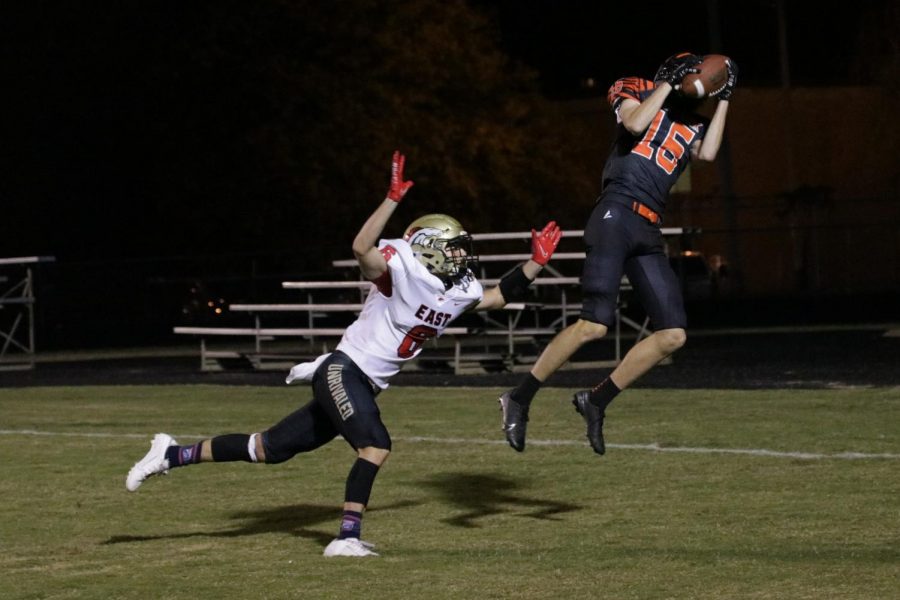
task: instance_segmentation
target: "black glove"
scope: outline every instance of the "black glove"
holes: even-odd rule
[[[737,77],[739,70],[737,65],[730,58],[726,61],[728,73],[727,80],[723,87],[714,95],[720,100],[729,100],[733,92],[736,85]]]
[[[687,74],[700,72],[695,67],[703,60],[694,54],[686,53],[673,56],[668,59],[662,64],[654,78],[655,81],[665,81],[674,87],[680,84],[682,80]]]

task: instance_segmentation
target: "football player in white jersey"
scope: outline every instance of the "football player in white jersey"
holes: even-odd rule
[[[159,433],[152,439],[150,451],[132,467],[126,478],[126,488],[133,492],[149,477],[195,463],[239,461],[274,464],[315,449],[342,435],[358,454],[346,480],[343,514],[338,536],[324,549],[324,556],[377,556],[372,545],[361,540],[361,521],[377,473],[391,451],[391,440],[374,399],[406,362],[420,354],[426,340],[439,336],[454,319],[468,310],[499,309],[509,301],[524,298],[526,289],[555,251],[562,233],[553,220],[539,232],[532,230],[532,258],[503,278],[498,286],[484,290],[472,271],[477,259],[472,250],[471,239],[458,221],[444,214],[430,214],[413,221],[400,239],[379,240],[382,230],[413,183],[403,179],[404,155],[394,152],[390,187],[385,199],[364,224],[351,245],[364,277],[374,283],[358,319],[348,328],[334,352],[292,368],[286,382],[311,379],[314,398],[310,402],[265,431],[249,434],[226,434],[181,447],[169,434]]]

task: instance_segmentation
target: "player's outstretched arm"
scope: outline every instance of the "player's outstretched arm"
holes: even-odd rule
[[[700,142],[692,147],[692,154],[693,158],[703,161],[714,161],[717,156],[719,150],[724,136],[725,123],[728,109],[728,101],[724,102],[719,102],[712,119],[708,127],[706,134]]]
[[[635,138],[643,135],[673,89],[669,84],[663,82],[656,89],[645,101],[639,102],[630,98],[623,100],[619,108],[619,116],[623,125]]]
[[[498,285],[485,291],[483,298],[476,306],[474,310],[489,310],[501,308],[508,302],[523,299],[527,288],[533,281],[552,256],[562,236],[560,228],[555,221],[551,221],[539,232],[532,229],[532,257],[501,280]]]
[[[352,248],[354,255],[358,262],[363,275],[368,280],[375,280],[387,270],[387,264],[381,253],[375,246],[384,229],[387,222],[407,192],[413,185],[413,181],[404,181],[403,172],[405,157],[398,150],[393,153],[390,186],[387,195],[380,205],[365,222],[353,241]]]
[[[723,141],[725,125],[729,104],[729,100],[734,90],[736,83],[738,69],[736,64],[729,58],[727,62],[728,74],[727,82],[720,92],[715,96],[719,101],[709,125],[706,134],[700,144],[692,148],[693,157],[700,160],[707,161],[714,161]]]
[[[639,136],[643,135],[672,91],[679,88],[684,77],[688,74],[697,72],[696,65],[700,62],[699,58],[693,55],[688,55],[671,59],[671,64],[666,64],[664,69],[658,74],[660,78],[656,83],[656,88],[653,93],[642,102],[630,98],[623,100],[619,108],[618,113],[624,127],[634,136]]]

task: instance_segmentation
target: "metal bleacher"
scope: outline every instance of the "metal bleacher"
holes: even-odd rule
[[[200,337],[201,370],[219,370],[221,360],[242,356],[256,368],[283,368],[291,363],[331,349],[343,333],[343,327],[332,325],[337,320],[348,324],[359,312],[372,283],[360,280],[335,279],[327,281],[283,281],[283,289],[301,291],[305,297],[296,303],[236,303],[229,306],[230,312],[249,314],[252,325],[248,327],[175,327],[174,333]],[[580,312],[581,303],[570,299],[579,291],[581,265],[585,256],[584,252],[558,252],[531,286],[535,297],[525,302],[509,303],[503,310],[479,313],[473,318],[461,318],[439,338],[431,341],[420,357],[429,365],[443,361],[456,374],[485,369],[515,371],[527,370],[536,358],[538,339],[549,338],[564,327]],[[486,253],[482,251],[488,243],[500,242],[528,244],[531,232],[502,232],[472,235],[473,239],[479,246],[480,280],[486,287],[496,285],[504,274],[531,257],[530,253]],[[638,323],[618,313],[616,325],[610,335],[615,343],[615,355],[603,365],[617,364],[622,356],[622,326],[632,329],[639,338],[647,333],[647,323]],[[212,349],[207,346],[207,336],[220,339],[240,337],[253,341],[249,350]],[[266,350],[277,338],[294,341],[287,355]],[[275,319],[284,322],[285,315],[297,315],[296,327],[266,327],[263,322]],[[354,268],[358,265],[352,258],[332,261],[332,266],[339,270]],[[563,231],[563,239],[582,239],[583,230]],[[680,236],[685,232],[682,228],[662,228],[664,236]],[[623,289],[629,289],[628,281],[623,279]]]

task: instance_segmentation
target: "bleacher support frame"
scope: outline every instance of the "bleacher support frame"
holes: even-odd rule
[[[5,268],[15,269],[24,267],[24,272],[12,276],[6,275],[0,277],[0,333],[0,371],[33,369],[35,362],[35,301],[33,266],[42,263],[55,261],[54,257],[44,256],[0,258],[0,269]]]

